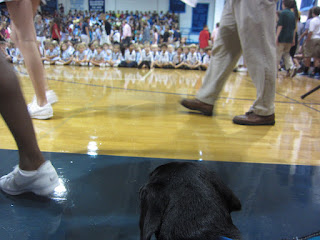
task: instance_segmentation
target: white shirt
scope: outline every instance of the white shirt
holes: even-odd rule
[[[315,17],[310,21],[309,32],[312,32],[313,33],[311,37],[311,39],[320,39],[320,17],[318,16],[319,17]]]
[[[157,61],[159,61],[161,63],[168,63],[169,61],[169,57],[168,52],[163,53],[164,52],[159,53],[159,55],[157,55],[156,60]]]
[[[215,28],[212,32],[212,34],[211,38],[215,41],[217,38],[219,30],[219,28]]]
[[[192,53],[190,52],[188,55],[187,60],[193,65],[195,65],[197,61],[200,61],[199,57],[197,53],[198,52]]]
[[[136,53],[134,49],[130,54],[130,51],[128,50],[126,50],[125,55],[125,60],[128,61],[136,61]]]
[[[174,64],[178,64],[182,62],[183,60],[183,54],[180,54],[180,56],[177,52],[177,54],[175,54],[173,58],[173,62]]]
[[[92,59],[98,61],[100,61],[104,59],[105,58],[105,54],[104,51],[101,51],[99,54],[96,50],[92,56]]]
[[[203,64],[209,64],[210,62],[210,58],[212,58],[208,55],[205,55],[203,59]]]
[[[141,56],[141,61],[148,61],[153,62],[153,57],[150,51],[147,55],[145,51],[142,51]]]
[[[112,38],[113,36],[113,42],[117,42],[120,43],[120,33],[116,30],[117,31],[113,34]]]

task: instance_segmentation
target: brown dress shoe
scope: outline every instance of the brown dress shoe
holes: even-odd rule
[[[213,114],[213,105],[207,104],[198,100],[199,99],[184,99],[180,102],[181,104],[181,105],[191,110],[194,110],[199,111],[205,115],[208,116],[212,116]]]
[[[258,125],[274,125],[275,123],[275,114],[274,114],[267,116],[256,115],[256,114],[252,112],[249,112],[244,115],[235,116],[233,120],[233,123],[241,125],[253,125],[251,126]]]

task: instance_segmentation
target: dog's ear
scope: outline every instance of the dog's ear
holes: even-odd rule
[[[153,234],[154,234],[158,231],[160,226],[163,213],[165,208],[165,204],[164,197],[161,193],[162,186],[158,184],[152,184],[148,183],[145,187],[141,188],[140,193],[140,206],[141,210],[140,215],[140,240],[150,240]]]
[[[215,172],[211,171],[210,171],[209,175],[210,177],[210,181],[215,188],[221,195],[225,201],[226,201],[229,212],[242,210],[241,209],[241,203],[240,201],[235,195],[230,188],[226,186],[222,180],[217,176]]]

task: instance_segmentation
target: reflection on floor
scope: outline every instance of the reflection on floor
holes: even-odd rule
[[[11,197],[0,194],[0,216],[1,220],[0,239],[19,239],[85,240],[90,239],[139,240],[138,220],[139,216],[139,203],[138,194],[140,186],[146,182],[149,173],[157,166],[174,160],[162,159],[104,156],[93,156],[77,154],[53,153],[45,153],[46,158],[51,160],[65,184],[66,192],[61,191],[51,200],[36,197],[32,195],[23,195],[19,197]],[[234,223],[241,231],[245,240],[290,239],[295,236],[303,236],[320,230],[320,166],[299,166],[225,162],[201,161],[206,166],[215,170],[240,199],[243,206],[242,211],[233,213]],[[2,167],[0,171],[1,175],[9,171],[18,157],[17,152],[9,150],[0,150],[1,163]]]
[[[299,96],[318,85],[318,80],[299,77],[292,79],[280,76],[277,81],[276,108],[276,125],[272,127],[268,126],[256,127],[239,126],[232,123],[232,118],[247,111],[255,99],[256,91],[251,79],[245,73],[233,73],[223,89],[215,107],[215,117],[206,117],[189,111],[178,104],[182,97],[193,97],[201,85],[205,72],[199,71],[167,70],[158,69],[150,70],[76,67],[46,66],[50,87],[58,94],[59,102],[54,105],[54,117],[49,121],[33,120],[41,150],[51,152],[64,152],[88,154],[180,159],[250,162],[285,164],[320,165],[319,141],[320,137],[320,104],[319,91],[300,101]],[[29,103],[33,97],[34,93],[31,82],[26,75],[26,68],[17,65],[24,94]],[[4,123],[0,121],[0,149],[16,149],[15,143]]]
[[[201,85],[205,73],[201,71],[116,69],[78,67],[46,66],[50,87],[58,94],[59,102],[54,105],[54,118],[48,121],[33,120],[41,150],[46,152],[46,159],[51,159],[67,189],[60,188],[55,197],[50,200],[28,195],[13,198],[0,193],[0,240],[41,240],[45,239],[60,240],[134,240],[139,240],[138,218],[139,214],[138,194],[140,186],[146,181],[149,172],[157,166],[170,161],[196,160],[214,169],[242,200],[243,210],[233,214],[234,221],[243,234],[243,240],[270,240],[291,239],[296,236],[305,236],[320,230],[320,104],[319,91],[302,100],[301,95],[320,84],[318,80],[299,77],[292,79],[279,75],[277,82],[276,105],[276,126],[251,127],[234,125],[231,120],[236,115],[245,113],[255,99],[256,91],[248,75],[241,73],[233,73],[223,89],[215,107],[215,116],[207,117],[188,111],[177,103],[183,97],[194,97]],[[0,143],[1,175],[8,173],[17,161],[16,145],[4,122],[0,118]],[[23,66],[16,67],[27,102],[33,98],[34,90]]]

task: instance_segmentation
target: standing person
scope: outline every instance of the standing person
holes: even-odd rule
[[[50,119],[53,115],[53,110],[51,104],[52,104],[58,101],[58,100],[53,90],[49,90],[48,84],[44,77],[44,69],[41,60],[36,39],[36,35],[33,20],[34,13],[36,12],[39,4],[39,0],[22,0],[18,1],[10,1],[6,2],[12,22],[12,40],[22,53],[25,63],[28,72],[34,88],[36,96],[30,105],[28,105],[28,110],[31,117],[39,119]]]
[[[148,23],[146,21],[144,24],[143,36],[142,43],[145,44],[150,44],[150,28]]]
[[[52,165],[50,161],[46,161],[40,151],[38,146],[33,127],[19,84],[18,80],[13,70],[2,55],[0,53],[0,69],[1,73],[0,78],[0,113],[8,126],[16,142],[19,152],[19,165],[10,173],[0,178],[0,189],[6,193],[12,195],[18,195],[27,192],[32,192],[38,195],[46,196],[51,194],[59,184],[59,179],[55,169]],[[34,24],[30,17],[28,27]],[[31,0],[27,2],[31,4]],[[32,15],[32,11],[28,13]],[[19,2],[25,2],[23,0]],[[20,26],[18,23],[16,26]]]
[[[52,35],[52,40],[54,40],[58,42],[59,43],[61,38],[60,29],[60,20],[57,18],[55,18],[53,24],[51,31]]]
[[[158,37],[159,37],[157,28],[154,28],[153,33],[153,37],[152,44],[157,44],[158,42]]]
[[[312,57],[316,58],[314,63],[315,67],[314,71],[311,75],[320,74],[320,16],[319,18],[320,12],[320,7],[314,7],[313,10],[313,17],[311,21],[310,20],[310,25],[306,41],[306,43],[310,45],[312,50],[312,52],[308,52],[311,54],[306,56],[307,57]]]
[[[112,27],[110,23],[110,19],[106,20],[104,22],[105,31],[107,36],[107,39],[106,41],[109,45],[111,42],[111,40],[110,39]]]
[[[199,45],[200,49],[204,49],[209,46],[210,34],[208,30],[208,26],[206,25],[204,25],[203,29],[200,33],[199,38]]]
[[[41,46],[44,47],[44,43],[46,39],[45,34],[45,25],[43,21],[42,22],[42,18],[41,15],[36,15],[35,20],[35,27],[37,39],[37,41],[40,41],[41,42]]]
[[[300,45],[298,41],[299,37],[301,34],[302,28],[301,30],[301,25],[303,25],[300,21],[300,14],[297,8],[296,1],[291,1],[291,3],[290,10],[294,13],[296,22],[295,32],[294,39],[294,43],[296,43],[292,46],[291,47],[290,51],[290,55],[293,61],[293,63],[296,67],[297,69],[301,67],[299,63],[298,59],[295,58],[295,55],[298,49],[299,45]]]
[[[90,38],[89,25],[90,19],[89,17],[85,17],[85,18],[82,25],[81,38],[82,42],[86,43],[88,45],[90,42]]]
[[[174,25],[173,27],[173,42],[176,48],[180,46],[181,37],[181,33],[180,33],[179,29],[177,29]]]
[[[311,42],[309,40],[308,43],[305,39],[303,42],[302,50],[303,48],[303,63],[304,67],[303,68],[303,73],[300,75],[306,76],[309,74],[309,70],[311,63],[311,57],[306,57],[309,56],[310,56],[312,52],[312,48],[309,43]],[[298,40],[299,42],[305,38],[308,34],[310,23],[313,17],[313,8],[309,10],[308,14],[308,18],[305,25],[304,30],[304,31]]]
[[[169,28],[167,27],[165,27],[165,31],[163,35],[163,43],[168,43],[170,35],[169,30]]]
[[[211,38],[212,42],[213,43],[214,43],[218,36],[219,29],[220,25],[219,21],[217,24],[216,22],[216,26],[215,29],[213,29]]]
[[[132,39],[132,32],[131,27],[128,23],[126,19],[123,23],[123,44],[128,45],[129,45]]]
[[[218,37],[215,42],[209,67],[206,73],[203,85],[198,92],[195,99],[182,99],[181,104],[189,109],[199,111],[208,116],[212,116],[213,112],[213,107],[226,81],[240,57],[242,52],[246,61],[249,73],[257,89],[257,98],[249,110],[245,115],[237,116],[232,119],[235,124],[250,125],[275,125],[274,105],[276,72],[276,37],[275,33],[276,23],[276,1],[256,0],[238,1],[226,0],[221,20]],[[256,32],[253,36],[252,32]]]
[[[293,63],[292,59],[290,55],[290,50],[293,45],[295,45],[296,23],[296,19],[294,13],[290,9],[292,5],[292,0],[283,0],[282,5],[284,10],[280,13],[279,18],[277,29],[276,41],[277,47],[277,64],[280,64],[281,57],[283,57],[286,69],[291,77],[294,77],[296,74],[296,68]]]

